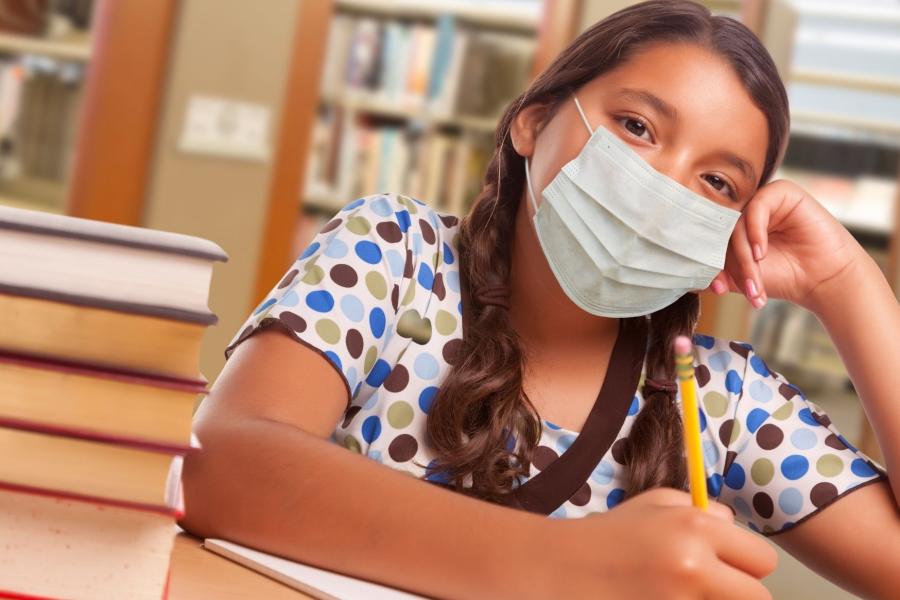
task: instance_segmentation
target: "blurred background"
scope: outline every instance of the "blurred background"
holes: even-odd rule
[[[497,120],[504,108],[584,28],[632,2],[595,0],[187,0],[0,0],[0,204],[181,232],[213,239],[227,250],[231,261],[217,267],[209,306],[221,319],[205,339],[201,368],[211,383],[223,365],[222,348],[319,228],[344,204],[362,195],[391,190],[414,196],[446,213],[464,214],[479,191]],[[721,0],[704,2],[715,12],[740,19],[759,35],[775,59],[790,94],[793,120],[789,150],[779,176],[796,180],[834,213],[878,261],[896,290],[900,290],[900,243],[897,211],[900,152],[900,0]],[[700,332],[751,342],[773,367],[800,386],[850,439],[876,460],[882,460],[864,414],[834,347],[813,314],[776,299],[756,312],[740,297],[704,297]],[[777,598],[851,598],[781,552],[781,567],[765,581]]]

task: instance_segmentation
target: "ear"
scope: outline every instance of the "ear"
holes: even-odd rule
[[[510,128],[510,135],[514,149],[522,157],[532,157],[537,137],[542,127],[547,111],[547,106],[539,104],[531,104],[522,109],[513,117]]]

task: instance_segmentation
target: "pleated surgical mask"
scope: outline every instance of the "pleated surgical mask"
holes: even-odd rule
[[[603,127],[592,128],[577,98],[573,95],[579,113],[591,136],[578,155],[564,166],[542,193],[542,204],[537,205],[530,175],[529,160],[524,158],[529,197],[535,210],[533,221],[542,250],[563,290],[572,301],[584,310],[595,315],[619,318],[646,315],[668,306],[692,289],[705,289],[723,268],[729,239],[741,212],[718,204],[696,193],[656,170],[615,134]]]

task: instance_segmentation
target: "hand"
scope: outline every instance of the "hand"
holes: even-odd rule
[[[623,598],[691,598],[771,599],[771,595],[759,580],[774,571],[777,564],[777,553],[764,539],[733,524],[733,513],[727,506],[712,502],[707,511],[692,507],[689,493],[669,488],[656,488],[639,494],[604,514],[577,519],[550,519],[557,531],[548,535],[548,548],[542,559],[552,561],[553,583],[553,597],[576,598],[586,597]]]
[[[720,295],[729,291],[744,294],[755,308],[762,307],[768,297],[781,298],[809,309],[817,291],[826,283],[835,278],[866,253],[849,232],[820,204],[797,184],[787,180],[775,180],[760,188],[746,206],[736,224],[729,243],[724,270],[715,277],[708,288]]]

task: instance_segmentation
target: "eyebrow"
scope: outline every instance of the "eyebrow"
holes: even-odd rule
[[[736,155],[730,152],[722,152],[719,156],[728,163],[738,168],[745,176],[749,180],[751,184],[755,184],[757,180],[755,170],[747,161]]]

